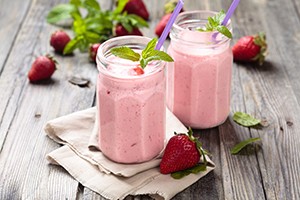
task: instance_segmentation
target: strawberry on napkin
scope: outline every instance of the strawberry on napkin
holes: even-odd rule
[[[179,180],[173,179],[169,174],[165,175],[160,173],[159,168],[159,164],[161,160],[160,156],[150,161],[138,164],[121,164],[108,160],[99,150],[97,146],[97,137],[98,129],[95,117],[96,107],[81,111],[49,121],[45,127],[45,131],[48,136],[56,142],[64,145],[50,153],[46,156],[50,163],[62,166],[72,176],[83,185],[100,194],[104,197],[110,199],[123,199],[129,195],[143,195],[147,194],[156,199],[170,199],[178,193],[186,188],[214,169],[214,164],[207,156],[206,159],[208,163],[206,170],[196,174],[191,174]],[[173,136],[173,132],[187,132],[186,128],[167,108],[166,133],[166,141]]]

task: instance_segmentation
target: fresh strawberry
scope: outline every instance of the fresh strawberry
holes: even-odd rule
[[[136,35],[143,36],[143,35],[138,28],[132,28],[134,29],[130,32],[129,32],[120,24],[118,24],[115,29],[115,35],[118,36],[132,35]]]
[[[192,134],[192,130],[190,129],[188,133],[188,135],[183,133],[179,134],[177,134],[170,139],[165,149],[160,165],[160,171],[162,174],[166,174],[175,172],[191,168],[195,166],[199,163],[200,159],[200,156],[204,154],[204,152],[199,141],[195,138],[194,138]]]
[[[99,47],[101,44],[99,43],[94,43],[96,44],[92,44],[89,49],[89,57],[91,61],[96,62],[97,51]]]
[[[62,30],[59,30],[52,33],[50,41],[50,45],[54,48],[57,53],[63,53],[63,51],[65,47],[67,44],[71,39],[67,33]]]
[[[30,82],[34,82],[50,78],[56,69],[56,61],[51,57],[47,55],[45,56],[41,56],[39,57],[34,61],[28,74],[28,79],[29,77]]]
[[[239,39],[232,49],[235,62],[236,61],[247,61],[245,62],[254,61],[258,61],[260,65],[262,65],[264,61],[267,54],[267,48],[266,37],[264,33],[259,33],[259,34],[251,36],[245,36]]]
[[[157,25],[155,29],[155,34],[159,37],[160,37],[163,31],[169,20],[171,16],[171,13],[164,15],[160,21]]]
[[[125,6],[123,10],[124,11],[122,12],[127,11],[128,14],[135,14],[141,17],[146,20],[150,19],[149,18],[149,13],[145,5],[142,0],[129,0]]]

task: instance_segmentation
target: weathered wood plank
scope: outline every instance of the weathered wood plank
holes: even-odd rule
[[[230,117],[223,126],[212,129],[195,131],[205,146],[212,154],[212,158],[216,164],[216,169],[205,177],[174,197],[176,199],[298,199],[300,195],[299,151],[300,137],[298,133],[300,118],[299,113],[300,83],[298,77],[299,53],[299,17],[300,5],[298,1],[241,1],[238,9],[233,18],[235,37],[234,42],[240,36],[263,30],[267,32],[270,49],[269,62],[261,67],[242,64],[234,64],[232,88],[232,113],[236,111],[244,111],[260,118],[267,118],[270,125],[260,130],[243,128],[235,124]],[[80,185],[60,167],[48,165],[45,159],[45,155],[59,146],[44,136],[42,129],[45,122],[52,118],[89,107],[94,104],[95,84],[97,71],[92,64],[88,62],[86,54],[80,54],[76,52],[75,56],[65,57],[55,55],[60,64],[51,81],[36,85],[29,84],[26,76],[34,57],[49,52],[53,53],[48,43],[50,33],[57,28],[46,24],[45,16],[50,8],[61,1],[49,2],[45,0],[39,1],[35,0],[32,4],[20,31],[13,32],[8,38],[17,38],[11,50],[2,53],[0,47],[0,55],[10,55],[5,59],[0,79],[0,159],[0,199],[92,199],[105,200],[101,196]],[[262,138],[262,148],[254,154],[249,156],[242,155],[232,156],[229,151],[232,146],[241,140],[258,136]],[[210,10],[227,9],[231,1],[205,0],[200,3],[196,1],[186,1],[185,10],[205,9]],[[145,1],[151,13],[150,28],[143,30],[145,36],[153,37],[155,26],[162,15],[162,1]],[[67,78],[74,74],[91,79],[90,88],[79,88],[68,83]],[[20,16],[25,16],[27,11],[22,11],[14,23],[20,25],[22,21]],[[145,195],[141,197],[129,197],[126,199],[151,199]],[[107,8],[112,5],[102,1],[106,3]],[[0,0],[1,5],[6,0]],[[22,9],[27,10],[25,5]],[[13,44],[8,41],[8,45]]]
[[[268,119],[270,126],[261,130],[251,129],[251,137],[261,136],[262,140],[262,149],[257,154],[258,166],[260,171],[264,188],[265,197],[268,199],[298,199],[300,195],[299,186],[299,159],[298,155],[300,140],[300,135],[296,133],[299,128],[299,91],[298,79],[296,77],[299,72],[295,68],[300,64],[296,54],[299,55],[299,42],[294,40],[293,35],[299,32],[299,28],[294,24],[299,24],[299,16],[295,11],[294,6],[291,2],[257,1],[253,2],[243,1],[239,8],[237,15],[238,32],[242,34],[251,34],[264,29],[267,33],[270,53],[268,57],[269,61],[262,67],[250,65],[238,65],[237,69],[243,93],[243,98],[239,99],[245,103],[245,111],[253,114],[260,118],[264,118]],[[246,9],[251,10],[256,10],[256,12],[245,12]],[[238,109],[237,106],[234,110]]]
[[[35,57],[44,54],[48,52],[54,54],[53,50],[49,47],[49,39],[51,32],[58,28],[46,24],[45,16],[52,6],[64,1],[34,1],[33,2],[1,75],[0,79],[1,91],[1,111],[3,107],[4,112],[1,118],[0,131],[2,136],[7,135],[0,140],[1,154],[0,164],[1,168],[0,174],[0,199],[76,199],[78,187],[78,182],[66,173],[62,168],[48,165],[44,155],[59,147],[59,146],[44,135],[43,128],[45,122],[51,119],[76,111],[87,108],[93,105],[95,92],[95,81],[97,73],[95,66],[88,61],[87,54],[80,54],[73,56],[63,57],[58,55],[54,55],[60,64],[52,79],[41,84],[29,84],[27,77],[27,73]],[[89,88],[80,88],[70,84],[67,80],[71,75],[75,75],[90,79],[91,82]]]
[[[18,1],[4,0],[0,0],[0,6],[1,4],[0,13],[0,28],[1,26],[0,36],[0,76],[3,69],[5,63],[13,45],[16,37],[22,26],[23,21],[26,16],[26,15],[31,3],[31,0]],[[0,115],[2,113],[1,109],[0,111]]]

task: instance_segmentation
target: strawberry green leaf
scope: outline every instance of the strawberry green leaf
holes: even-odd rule
[[[198,173],[206,170],[206,165],[202,164],[197,164],[197,165],[191,168],[184,170],[172,173],[171,172],[171,177],[173,177],[175,179],[180,179],[192,173],[194,174],[198,174]]]
[[[51,9],[47,16],[47,22],[51,24],[55,24],[62,20],[66,19],[70,19],[71,17],[71,13],[77,11],[77,7],[72,4],[59,4]]]
[[[233,120],[240,125],[247,127],[250,127],[258,125],[261,123],[261,120],[257,119],[246,113],[240,112],[235,112],[233,116]]]
[[[231,33],[227,27],[222,25],[220,25],[216,27],[216,30],[222,34],[229,38],[232,38],[232,34]]]
[[[135,52],[131,49],[128,47],[123,46],[121,47],[116,47],[111,49],[110,52],[114,55],[121,58],[126,59],[133,61],[139,61],[140,57],[140,54]]]
[[[168,2],[164,5],[164,8],[165,14],[172,13],[174,10],[177,4],[177,1],[176,0],[172,0]]]
[[[233,154],[234,155],[239,153],[242,149],[248,145],[257,141],[261,140],[262,139],[258,137],[256,138],[250,138],[241,142],[234,146],[231,150],[231,154]]]

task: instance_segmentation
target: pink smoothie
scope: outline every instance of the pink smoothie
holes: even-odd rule
[[[104,155],[114,161],[122,163],[140,163],[152,159],[160,153],[164,146],[165,132],[165,75],[164,64],[147,66],[143,75],[135,75],[133,68],[139,64],[129,61],[111,56],[107,58],[111,63],[108,66],[98,65],[100,73],[98,77],[97,90],[97,99],[99,123],[100,128],[99,137],[99,146]]]
[[[208,128],[216,126],[224,122],[229,114],[230,108],[230,92],[231,84],[232,62],[233,58],[231,49],[228,42],[212,46],[204,44],[211,39],[212,35],[208,33],[201,33],[197,31],[184,30],[179,34],[180,40],[173,40],[167,52],[172,56],[175,61],[174,63],[168,63],[167,104],[170,109],[186,126],[190,126],[194,128]],[[182,42],[189,40],[194,41],[193,44]],[[196,43],[202,43],[202,46],[198,44]]]

